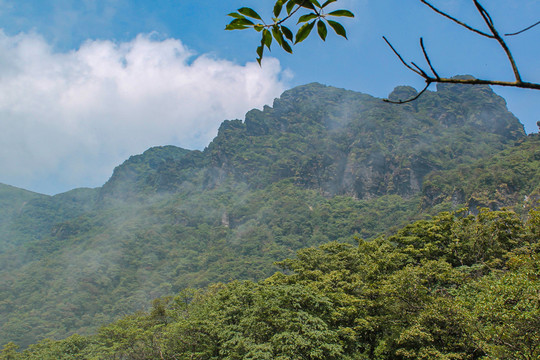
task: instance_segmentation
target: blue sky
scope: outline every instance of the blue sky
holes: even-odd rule
[[[265,0],[224,1],[208,0],[0,0],[0,147],[1,182],[39,192],[52,194],[83,186],[101,186],[111,174],[114,167],[131,155],[140,153],[151,146],[171,144],[193,149],[203,149],[214,136],[222,120],[242,117],[249,109],[269,104],[285,89],[314,81],[384,97],[400,84],[423,88],[423,81],[402,66],[382,41],[381,36],[386,35],[407,59],[423,63],[417,39],[422,35],[434,64],[441,75],[471,74],[484,78],[512,80],[512,73],[500,48],[491,41],[472,34],[435,14],[417,0],[338,0],[335,8],[350,8],[357,17],[343,20],[348,30],[349,40],[331,34],[324,43],[314,36],[296,47],[292,56],[277,48],[268,54],[262,69],[254,63],[257,34],[250,31],[223,31],[229,18],[225,15],[241,6],[251,6],[261,14],[268,14],[273,2]],[[540,0],[483,0],[502,32],[513,32],[536,22],[540,16]],[[508,40],[525,81],[540,82],[540,26]],[[510,109],[524,124],[527,132],[538,132],[536,121],[540,120],[540,91],[502,88],[493,89],[507,100]],[[479,27],[484,26],[469,0],[433,0],[434,4]]]

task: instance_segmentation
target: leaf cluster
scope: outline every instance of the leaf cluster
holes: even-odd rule
[[[273,40],[284,50],[289,53],[293,53],[292,46],[304,41],[310,34],[315,25],[317,26],[317,32],[320,38],[325,42],[328,31],[327,25],[334,30],[337,35],[347,38],[346,31],[342,24],[332,19],[336,17],[354,17],[354,14],[348,10],[335,10],[326,12],[328,6],[337,0],[328,0],[322,4],[315,0],[277,0],[273,8],[273,16],[270,21],[265,21],[253,8],[243,7],[228,15],[234,19],[224,28],[227,30],[237,30],[252,29],[261,34],[260,46],[257,47],[257,62],[261,64],[265,47],[270,51]],[[290,20],[295,14],[300,15],[297,19],[296,26],[299,26],[295,33],[288,27],[283,25]]]

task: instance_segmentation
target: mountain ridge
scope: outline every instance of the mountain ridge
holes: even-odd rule
[[[103,187],[95,189],[75,189],[66,193],[29,202],[26,213],[14,225],[18,235],[17,247],[0,253],[0,313],[6,320],[0,328],[0,343],[13,340],[25,345],[45,336],[59,338],[75,332],[89,333],[123,313],[135,311],[147,305],[151,299],[173,293],[191,286],[200,287],[216,281],[226,282],[235,279],[262,279],[276,271],[273,262],[293,256],[296,250],[333,241],[354,242],[356,237],[369,239],[416,219],[426,218],[438,211],[467,204],[466,196],[453,202],[453,184],[444,183],[449,171],[458,171],[449,179],[464,182],[476,165],[500,153],[494,164],[506,161],[514,153],[516,141],[535,152],[539,145],[535,137],[525,135],[522,124],[506,109],[505,102],[488,87],[442,87],[436,92],[427,92],[418,102],[401,106],[386,104],[372,96],[318,84],[308,84],[287,91],[270,106],[248,112],[244,120],[227,120],[222,123],[214,140],[202,151],[192,151],[172,146],[155,147],[132,157],[117,167]],[[464,194],[474,195],[487,184],[480,182],[463,188]],[[507,177],[523,179],[518,167],[511,167]],[[506,205],[522,206],[522,197],[513,197]],[[523,183],[534,192],[533,179],[524,177]],[[395,88],[393,96],[411,89]],[[534,174],[535,166],[526,174]]]

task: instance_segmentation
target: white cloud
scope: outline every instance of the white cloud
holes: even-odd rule
[[[111,175],[112,169],[130,155],[142,152],[150,146],[172,144],[188,148],[204,148],[215,135],[219,125],[224,119],[242,118],[249,109],[271,103],[285,88],[285,75],[276,59],[268,59],[262,68],[255,63],[240,65],[205,55],[197,56],[177,39],[157,39],[151,35],[139,35],[134,41],[119,44],[107,41],[88,41],[77,50],[66,53],[55,53],[42,37],[34,34],[22,34],[10,37],[0,31],[0,166],[1,170],[0,182],[50,192],[81,186],[99,186]],[[59,182],[55,188],[46,182]]]

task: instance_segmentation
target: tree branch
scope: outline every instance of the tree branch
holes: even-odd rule
[[[434,76],[429,75],[419,66],[415,62],[407,63],[386,37],[382,37],[404,66],[424,79],[427,85],[424,89],[411,99],[406,100],[392,101],[388,99],[384,99],[385,102],[401,104],[416,100],[426,91],[430,84],[435,83],[467,84],[474,85],[488,85],[512,87],[540,90],[540,84],[536,83],[526,82],[522,80],[518,67],[508,46],[504,40],[500,35],[489,13],[479,2],[479,0],[472,0],[479,13],[492,34],[485,33],[476,29],[449,15],[436,8],[425,0],[419,0],[437,13],[474,32],[482,36],[496,40],[504,51],[509,61],[515,77],[515,81],[505,81],[478,79],[448,78],[441,78],[435,69],[429,57],[422,38],[420,38],[420,45],[424,58]],[[516,35],[532,28],[540,23],[540,21],[520,31],[509,35]]]
[[[407,67],[407,68],[421,76],[423,76],[419,71],[413,68],[408,64],[406,63],[402,57],[387,39],[384,35],[383,37],[384,41],[385,41],[390,48],[391,48],[395,55],[399,58],[403,65]]]
[[[505,52],[510,63],[515,76],[516,82],[521,82],[521,77],[517,66],[509,48],[503,38],[499,34],[495,26],[491,17],[487,11],[482,6],[477,0],[473,0],[473,1],[479,12],[483,18],[493,35],[493,38],[497,40]]]
[[[474,32],[478,34],[489,38],[493,38],[493,36],[489,34],[474,28],[471,26],[459,20],[440,10],[435,7],[427,1],[425,0],[419,0],[423,3],[429,7],[434,11],[439,14],[466,28],[469,30]]]
[[[512,33],[508,33],[504,35],[506,36],[514,36],[522,33],[540,24],[540,21],[538,21],[538,22],[534,24],[519,31]]]
[[[302,6],[303,5],[298,5],[295,9],[291,11],[292,12],[285,17],[285,18],[274,24],[272,24],[268,25],[268,27],[276,25],[280,25],[286,21],[294,15]]]
[[[423,38],[420,38],[420,43],[422,51],[424,55],[425,59],[429,66],[432,72],[438,80],[440,78],[436,71],[434,69],[431,62],[423,43]]]
[[[420,97],[428,88],[431,84],[431,82],[427,81],[426,80],[427,83],[425,87],[415,96],[409,99],[405,100],[401,100],[395,101],[388,99],[383,99],[384,102],[395,104],[402,104],[414,101]]]
[[[512,87],[516,87],[520,88],[540,90],[540,84],[528,82],[520,81],[511,82],[507,81],[488,80],[480,79],[470,79],[448,78],[430,78],[425,81],[430,80],[435,83],[449,83],[460,84],[483,85],[490,85]]]

